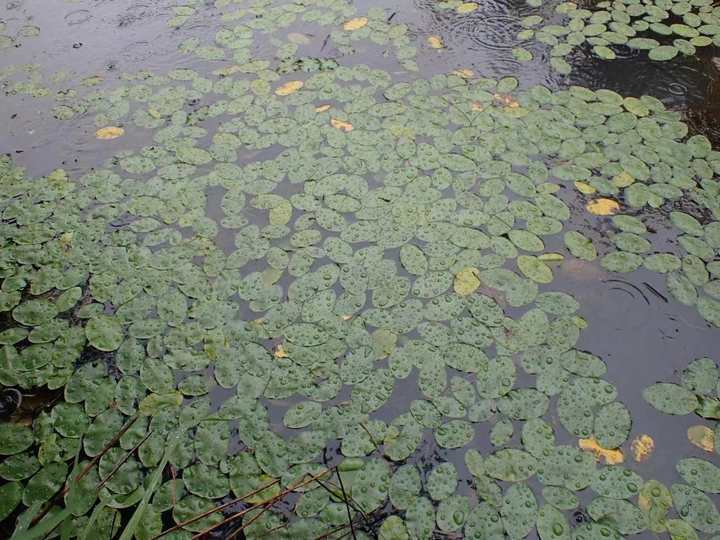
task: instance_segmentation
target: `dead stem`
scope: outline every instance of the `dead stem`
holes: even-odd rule
[[[265,507],[259,514],[260,515],[266,511],[267,509],[293,491],[314,481],[335,469],[335,467],[325,470],[317,474],[312,476],[306,480],[299,481],[294,485],[290,485],[283,491],[267,501],[252,506],[234,514],[219,523],[212,526],[198,533],[192,539],[198,539],[214,530],[223,526],[243,516],[251,511],[260,507]],[[237,530],[231,534],[236,535],[260,516],[256,516],[248,523],[243,525]]]
[[[177,524],[169,529],[163,531],[158,535],[153,537],[151,540],[156,540],[171,533],[212,514],[222,510],[228,507],[254,495],[270,487],[279,482],[279,480],[275,479],[244,495],[214,508],[204,512]]]
[[[76,483],[80,481],[95,465],[120,439],[138,419],[137,413],[131,417],[121,429],[107,444],[83,469],[72,481]],[[43,510],[34,518],[31,521],[28,528],[35,526],[49,511],[57,500],[65,495],[70,490],[70,483],[66,482],[63,488],[52,497],[46,504]]]
[[[134,447],[129,451],[123,457],[113,468],[104,480],[102,480],[95,490],[98,491],[106,484],[125,462],[131,457],[146,440],[150,437],[153,432],[151,431]]]

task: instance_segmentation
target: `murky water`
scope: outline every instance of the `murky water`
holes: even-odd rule
[[[394,2],[360,1],[354,3],[361,13],[372,7],[384,7],[390,20],[406,23],[415,36],[441,35],[447,49],[439,60],[430,48],[417,57],[423,74],[445,73],[459,69],[471,69],[479,76],[495,78],[513,74],[523,88],[540,83],[556,90],[572,85],[611,89],[625,96],[653,95],[670,109],[681,113],[693,132],[706,135],[716,146],[720,145],[720,73],[712,59],[719,52],[713,47],[704,47],[696,56],[680,57],[671,62],[650,62],[645,55],[625,48],[612,63],[578,53],[569,59],[575,70],[566,77],[550,69],[546,53],[516,39],[522,17],[538,11],[517,0],[481,2],[480,8],[467,16],[434,9],[432,0]],[[641,270],[618,277],[593,264],[558,266],[553,283],[540,289],[567,292],[580,302],[579,315],[588,322],[577,346],[604,359],[608,367],[607,380],[616,385],[620,398],[634,414],[631,438],[647,433],[655,440],[656,450],[648,461],[628,464],[645,478],[655,478],[669,485],[676,480],[675,465],[678,455],[704,457],[703,451],[687,444],[686,429],[695,422],[688,416],[671,422],[642,399],[641,390],[658,381],[673,380],[691,359],[717,354],[718,331],[701,318],[696,309],[682,305],[667,293],[662,276]],[[177,44],[186,39],[211,35],[223,25],[211,1],[200,7],[190,23],[174,29],[166,25],[177,2],[170,0],[76,0],[5,0],[0,8],[0,18],[11,28],[29,24],[41,28],[38,37],[18,38],[16,45],[0,51],[0,70],[13,65],[34,64],[51,94],[65,92],[87,77],[98,77],[104,90],[124,84],[119,75],[144,70],[161,73],[183,66],[205,74],[227,65],[181,54]],[[141,148],[152,140],[141,136],[108,142],[96,140],[94,122],[90,114],[63,121],[53,118],[52,99],[6,92],[0,104],[0,152],[8,154],[31,175],[45,175],[62,166],[72,177],[99,167],[119,151]],[[418,464],[426,469],[438,460],[455,462],[466,482],[458,493],[469,495],[469,474],[463,462],[464,449],[443,450],[428,436],[416,455]],[[410,402],[418,396],[416,379],[411,377],[396,384],[392,397],[377,417],[387,421],[408,410]],[[306,57],[334,57],[341,65],[348,60],[328,43],[326,31],[310,24],[302,31],[311,38],[302,47]],[[393,62],[371,47],[352,57],[351,62],[387,69]],[[603,237],[603,218],[583,217],[580,211],[569,225]],[[218,223],[222,220],[222,189],[207,192],[207,215]],[[282,415],[293,400],[271,403],[270,418],[278,433],[283,434]],[[524,44],[537,54],[529,64],[514,60],[511,50]],[[477,428],[473,446],[489,453],[488,433]],[[232,250],[233,235],[221,229],[215,241],[227,252]],[[575,194],[563,191],[559,195],[573,208],[582,209]],[[249,162],[266,158],[269,154],[245,153],[239,160]],[[547,251],[560,250],[561,240],[547,242]],[[221,392],[213,396],[215,407],[229,397]],[[341,403],[349,396],[341,392],[334,402]],[[278,191],[289,197],[294,185]],[[331,465],[338,450],[329,449]],[[264,44],[257,44],[257,54],[262,57]],[[22,72],[9,78],[22,78]]]

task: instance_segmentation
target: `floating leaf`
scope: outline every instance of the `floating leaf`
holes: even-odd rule
[[[648,459],[654,450],[655,448],[654,440],[648,434],[642,434],[633,439],[631,447],[635,461],[642,462]]]
[[[118,138],[125,134],[125,130],[121,127],[109,126],[97,130],[95,134],[97,139],[102,140],[110,140]]]
[[[688,440],[694,445],[708,452],[713,452],[715,448],[715,432],[706,426],[702,425],[696,425],[688,428],[687,433]]]
[[[351,123],[335,118],[331,118],[330,123],[334,128],[342,131],[347,133],[353,130],[353,126]]]
[[[478,4],[474,2],[465,2],[456,7],[456,13],[465,14],[470,13],[478,9]]]
[[[441,49],[445,47],[445,45],[441,37],[437,35],[432,35],[427,38],[427,42],[430,47],[434,49]]]
[[[454,284],[454,289],[457,294],[461,296],[468,296],[477,290],[481,283],[479,276],[479,269],[472,267],[468,267],[461,270],[455,275]]]
[[[582,450],[590,452],[594,454],[598,462],[604,462],[609,465],[621,464],[624,460],[624,456],[621,450],[617,449],[606,449],[600,446],[594,438],[589,438],[587,439],[580,439],[578,442],[579,446]]]
[[[360,29],[364,27],[368,24],[368,17],[357,17],[346,21],[343,25],[343,29],[347,31],[355,31]]]
[[[294,81],[289,81],[285,83],[280,86],[275,90],[275,94],[279,96],[286,96],[294,93],[301,89],[304,85],[304,81],[296,80]]]
[[[696,395],[679,385],[670,383],[657,383],[647,388],[643,391],[643,396],[645,400],[658,410],[667,414],[682,415],[692,413],[699,404]]]
[[[615,214],[620,210],[620,207],[616,200],[605,198],[598,198],[587,203],[586,208],[591,214],[603,216]]]

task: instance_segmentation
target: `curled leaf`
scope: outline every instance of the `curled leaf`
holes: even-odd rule
[[[631,447],[635,461],[640,462],[644,461],[650,457],[655,448],[654,441],[648,434],[641,434],[632,441]]]

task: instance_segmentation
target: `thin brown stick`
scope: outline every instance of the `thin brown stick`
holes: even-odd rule
[[[370,439],[372,443],[376,448],[377,449],[380,445],[374,438],[370,431],[368,429],[364,424],[365,423],[358,423],[359,426],[363,429]]]
[[[264,507],[268,508],[288,494],[295,490],[308,484],[316,480],[334,469],[335,467],[331,469],[327,469],[316,475],[311,476],[309,479],[301,481],[294,485],[289,486],[283,491],[267,501],[252,506],[242,510],[230,516],[216,525],[211,526],[195,535],[192,539],[198,539],[214,530],[223,526],[243,516],[251,511],[260,507]],[[236,534],[249,524],[249,522],[233,533]],[[265,511],[264,509],[261,513]]]
[[[279,482],[279,479],[275,479],[240,497],[197,515],[182,522],[177,524],[169,529],[163,531],[158,535],[153,537],[152,540],[156,540],[197,521],[212,514],[223,510],[228,507],[254,495],[270,487]]]
[[[323,483],[318,480],[317,479],[317,483],[324,489],[333,497],[337,497],[337,493],[328,488],[326,483],[335,488],[340,488],[343,495],[347,500],[348,504],[366,520],[367,520],[367,516],[362,509],[358,506],[356,501],[350,495],[346,495],[342,486],[337,486],[332,482]],[[338,472],[338,477],[340,476]]]
[[[246,523],[242,523],[236,530],[231,533],[227,540],[235,540],[238,534],[244,530],[257,520],[268,510],[272,507],[272,504],[266,504],[255,516]],[[196,540],[194,537],[192,540]]]
[[[105,486],[105,485],[119,469],[138,449],[152,434],[152,430],[134,447],[129,451],[123,457],[113,468],[103,481],[102,480],[95,490],[98,491]]]
[[[348,522],[350,525],[353,540],[357,540],[355,529],[353,522],[353,518],[350,511],[350,505],[348,501],[347,495],[342,480],[340,471],[338,469],[337,475],[340,485],[343,497],[345,503],[346,511],[348,518]]]
[[[107,444],[83,469],[73,480],[77,484],[95,465],[109,449],[113,447],[135,422],[139,418],[136,413]],[[31,520],[29,527],[33,527],[47,514],[57,500],[65,495],[70,490],[70,483],[66,482],[63,488],[50,499],[43,510]]]

